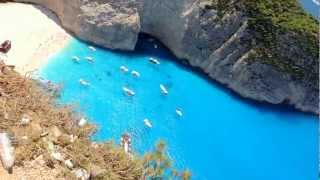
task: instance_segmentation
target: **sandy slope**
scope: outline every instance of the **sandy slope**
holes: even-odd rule
[[[23,74],[36,69],[47,62],[49,56],[57,52],[67,44],[70,39],[70,35],[63,30],[58,24],[57,18],[49,11],[40,7],[31,5],[14,3],[0,3],[0,17],[6,17],[1,19],[0,26],[0,43],[8,39],[12,41],[12,48],[5,58],[5,62],[10,65],[15,65],[17,71]]]

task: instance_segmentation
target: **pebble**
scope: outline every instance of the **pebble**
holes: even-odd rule
[[[65,161],[64,164],[70,169],[72,169],[74,167],[73,163],[71,159],[69,159]]]
[[[41,133],[40,136],[40,137],[44,137],[48,135],[50,133],[46,131],[46,132]]]
[[[70,137],[70,141],[71,143],[75,142],[75,141],[78,137],[72,134],[73,135],[68,136]]]
[[[31,120],[31,118],[27,115],[23,115],[21,121],[20,120],[21,125],[25,125],[24,126],[29,124]]]
[[[51,153],[51,155],[55,160],[63,162],[62,161],[64,160],[62,154],[58,152],[53,152],[55,153]]]
[[[78,123],[78,126],[83,127],[85,124],[86,126],[87,120],[83,118],[82,118],[81,118]]]
[[[90,175],[85,169],[79,168],[81,169],[74,170],[73,172],[75,175],[77,179],[84,180],[89,180],[90,176]]]

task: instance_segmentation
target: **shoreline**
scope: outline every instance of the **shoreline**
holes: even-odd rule
[[[71,35],[66,32],[59,24],[59,20],[51,11],[36,5],[17,3],[0,3],[0,17],[11,17],[9,18],[4,18],[1,23],[0,43],[6,40],[10,40],[12,43],[12,47],[7,55],[0,55],[0,59],[1,57],[7,65],[14,65],[16,71],[23,75],[31,71],[35,71],[48,62],[51,56],[57,53],[65,47],[71,41]],[[15,13],[19,11],[19,14]]]

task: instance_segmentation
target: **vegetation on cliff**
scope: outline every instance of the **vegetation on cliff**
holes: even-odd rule
[[[13,169],[14,175],[19,168],[21,177],[28,178],[27,172],[36,170],[41,171],[40,174],[46,174],[46,179],[75,179],[75,175],[90,175],[92,179],[113,179],[117,180],[122,179],[130,180],[145,179],[143,178],[154,179],[169,178],[186,180],[190,178],[190,171],[178,172],[173,169],[170,161],[166,155],[165,146],[164,142],[159,142],[154,151],[149,153],[142,157],[137,155],[131,156],[127,154],[118,146],[110,142],[102,143],[93,143],[90,139],[90,135],[94,132],[95,127],[89,124],[83,126],[78,123],[80,115],[74,112],[74,107],[58,105],[56,102],[57,91],[54,85],[44,88],[42,83],[33,80],[28,77],[23,77],[1,62],[0,63],[0,131],[9,133],[13,140],[15,149],[15,165]],[[37,164],[41,167],[31,168]]]
[[[255,52],[249,59],[249,62],[259,61],[274,66],[280,70],[290,74],[295,78],[302,79],[314,80],[318,79],[318,67],[319,63],[318,56],[319,51],[318,40],[318,32],[319,22],[313,17],[304,11],[297,0],[221,0],[212,0],[212,4],[209,8],[218,9],[218,16],[222,17],[228,13],[232,13],[236,11],[242,11],[248,18],[249,29],[253,37],[251,42],[250,42]]]

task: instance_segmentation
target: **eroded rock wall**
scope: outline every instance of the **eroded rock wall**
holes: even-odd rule
[[[27,2],[41,5],[50,9],[57,14],[61,22],[62,26],[82,40],[90,42],[110,49],[133,50],[137,41],[138,35],[140,31],[140,18],[134,1],[122,0],[117,1],[113,0],[104,1],[102,0],[96,0],[92,1],[88,0],[15,0],[18,2]]]
[[[42,5],[54,11],[60,19],[63,26],[81,39],[100,45],[107,48],[125,50],[133,50],[137,41],[138,33],[143,32],[152,35],[164,43],[178,58],[187,60],[193,66],[200,68],[212,78],[232,89],[244,97],[275,104],[288,103],[303,111],[318,113],[319,93],[318,83],[304,79],[296,79],[288,73],[280,70],[269,64],[258,61],[251,62],[246,60],[254,51],[249,42],[252,34],[248,28],[248,18],[240,11],[234,11],[219,17],[217,10],[206,7],[207,1],[202,0],[84,0],[15,0],[21,2],[30,2]],[[315,62],[306,53],[282,47],[283,54],[290,53],[298,58],[291,58],[305,66],[305,62]],[[300,57],[305,57],[305,61]]]

